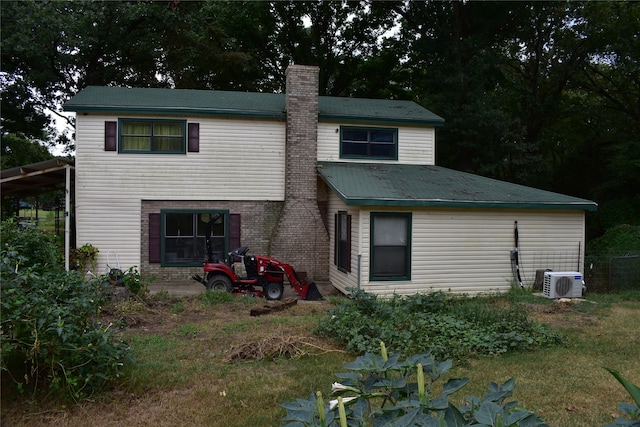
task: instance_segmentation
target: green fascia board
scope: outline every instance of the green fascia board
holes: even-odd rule
[[[380,163],[318,162],[318,174],[323,180],[341,199],[345,204],[355,206],[471,208],[574,210],[597,211],[597,204],[592,201],[489,178],[432,165],[420,165]]]
[[[231,117],[239,118],[286,119],[286,99],[284,94],[230,91],[152,88],[138,88],[90,86],[81,91],[64,104],[64,110],[79,113],[127,114]],[[443,119],[412,101],[327,97],[322,96],[318,98],[319,121],[334,121],[366,124],[434,126],[440,126],[444,123]]]

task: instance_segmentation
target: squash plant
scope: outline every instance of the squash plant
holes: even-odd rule
[[[627,403],[619,403],[618,408],[629,418],[622,417],[618,417],[615,423],[606,425],[602,427],[624,426],[633,427],[640,427],[640,388],[626,379],[618,372],[611,369],[605,368],[626,390],[634,401],[635,405]]]
[[[380,354],[366,353],[344,367],[350,371],[336,374],[340,381],[333,384],[332,393],[338,397],[326,404],[319,392],[303,399],[281,404],[287,410],[287,414],[282,420],[284,425],[291,427],[312,426],[399,426],[457,427],[468,426],[513,426],[530,427],[547,425],[537,415],[518,406],[516,401],[506,401],[513,393],[515,381],[511,379],[502,384],[490,383],[488,391],[483,397],[467,397],[465,406],[458,407],[449,401],[449,396],[462,388],[469,382],[469,378],[450,379],[442,385],[440,394],[434,394],[434,385],[452,366],[451,360],[440,362],[434,360],[428,352],[401,359],[398,354],[387,356],[383,343]]]

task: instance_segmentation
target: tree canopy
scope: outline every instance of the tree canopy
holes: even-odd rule
[[[60,114],[61,104],[87,85],[110,85],[276,92],[284,91],[285,71],[290,62],[320,67],[320,94],[329,95],[414,100],[447,120],[444,128],[438,130],[437,164],[491,177],[596,200],[601,208],[589,220],[589,234],[596,236],[617,223],[640,224],[640,4],[634,2],[590,2],[326,1],[180,1],[110,2],[39,1],[1,2],[1,66],[2,110],[1,135],[33,141],[57,141],[51,115]]]

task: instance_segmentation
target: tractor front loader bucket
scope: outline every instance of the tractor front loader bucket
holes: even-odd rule
[[[312,283],[307,283],[306,288],[306,294],[304,297],[305,300],[314,301],[320,300],[323,298],[316,285],[315,282],[310,282]]]

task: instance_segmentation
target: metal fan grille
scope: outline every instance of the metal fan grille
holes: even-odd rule
[[[555,291],[556,295],[560,296],[564,296],[569,294],[572,288],[572,279],[569,277],[564,276],[559,278],[558,278],[555,284]]]

